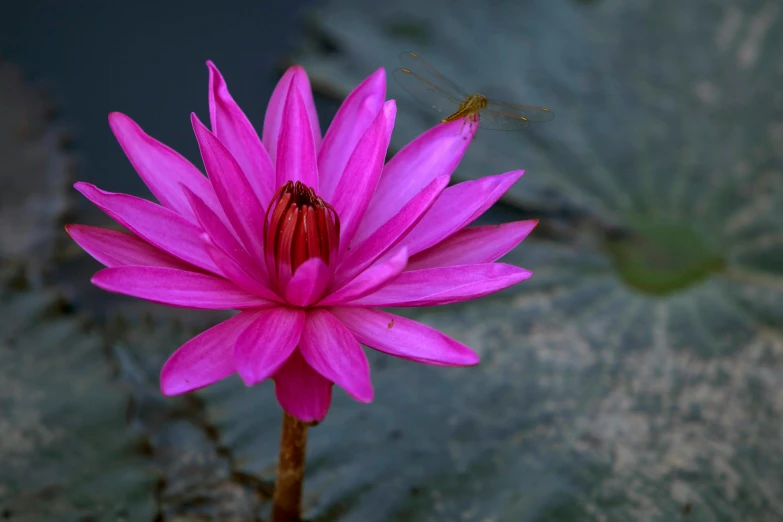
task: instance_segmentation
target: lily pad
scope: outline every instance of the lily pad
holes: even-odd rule
[[[10,64],[0,61],[0,157],[2,161],[0,172],[0,261],[7,262],[12,260],[27,267],[30,277],[36,277],[48,267],[63,241],[60,225],[71,204],[68,195],[74,161],[65,147],[69,136],[53,121],[54,107],[41,92],[26,85],[19,70]]]
[[[451,520],[546,521],[597,520],[668,521],[779,520],[783,514],[783,429],[783,194],[781,116],[769,109],[781,106],[782,59],[780,52],[783,10],[759,0],[736,7],[706,0],[686,3],[606,0],[593,4],[538,1],[521,3],[413,2],[374,4],[334,0],[315,13],[314,24],[333,45],[327,54],[314,45],[299,58],[317,85],[341,95],[379,63],[389,65],[413,33],[419,40],[418,50],[450,77],[467,69],[466,77],[506,85],[511,101],[549,105],[559,116],[551,125],[518,133],[480,132],[458,174],[465,179],[525,166],[529,173],[511,195],[511,202],[528,208],[562,208],[599,225],[574,230],[563,243],[524,243],[508,260],[535,271],[532,280],[476,303],[405,312],[478,349],[484,361],[477,369],[427,368],[385,357],[373,357],[376,403],[363,407],[338,393],[326,422],[311,431],[306,493],[309,520]],[[235,379],[201,392],[210,421],[237,464],[250,475],[273,478],[280,413],[270,386],[244,391]],[[433,123],[432,114],[405,106],[402,98],[395,138],[398,146]],[[426,30],[383,30],[392,18],[422,25]]]
[[[11,520],[64,522],[83,521],[152,520],[158,513],[155,500],[157,475],[150,466],[140,439],[133,434],[124,418],[128,394],[118,383],[104,349],[103,335],[88,325],[84,317],[65,311],[52,291],[31,292],[0,290],[0,401],[0,463],[0,518]]]
[[[149,316],[127,319],[116,317],[109,322],[109,334],[122,379],[129,386],[131,398],[128,414],[132,427],[145,437],[150,459],[161,477],[157,499],[162,520],[191,521],[215,520],[230,522],[242,522],[255,519],[255,514],[271,500],[272,484],[240,472],[217,440],[214,431],[206,422],[202,405],[193,395],[171,398],[161,396],[158,381],[160,368],[167,357],[175,348],[197,333],[196,329],[211,327],[215,320],[205,315],[194,319],[189,323]]]
[[[529,2],[401,2],[384,4],[334,0],[316,13],[314,24],[335,44],[328,55],[313,44],[301,60],[317,85],[340,96],[380,64],[394,67],[398,51],[414,46],[445,73],[471,88],[498,83],[509,100],[550,106],[558,116],[555,122],[519,133],[480,132],[457,176],[468,178],[524,167],[529,172],[510,196],[510,202],[529,209],[560,208],[598,225],[572,231],[562,243],[527,241],[507,260],[534,270],[532,280],[474,303],[403,312],[476,348],[483,364],[467,369],[432,368],[372,354],[375,404],[362,406],[337,391],[330,415],[310,433],[305,498],[308,521],[492,520],[497,521],[775,521],[783,518],[783,246],[782,140],[780,107],[782,10],[773,2],[749,0],[740,7],[706,0],[685,3],[607,0],[587,4],[536,0]],[[173,351],[188,333],[132,325],[114,352],[135,399],[130,418],[151,443],[152,459],[164,475],[160,512],[170,518],[267,516],[268,486],[275,474],[280,414],[270,383],[248,390],[235,378],[198,392],[199,404],[160,399],[154,380],[164,353]],[[401,96],[395,140],[398,147],[438,120]],[[43,460],[39,470],[72,468]],[[4,324],[21,305],[5,309]],[[100,411],[89,418],[106,422]],[[77,403],[91,405],[92,394]]]
[[[400,66],[397,56],[406,49],[417,51],[443,73],[470,91],[484,92],[510,102],[550,107],[557,119],[519,132],[480,131],[456,175],[464,179],[525,167],[529,173],[508,195],[510,202],[538,207],[574,204],[611,222],[629,214],[660,212],[680,220],[697,211],[709,211],[721,218],[727,217],[713,198],[740,187],[750,190],[755,181],[780,191],[780,160],[783,155],[783,116],[773,108],[783,106],[783,94],[778,87],[783,79],[783,12],[776,3],[763,0],[728,3],[711,0],[676,2],[605,0],[593,3],[539,0],[512,3],[439,0],[368,3],[357,0],[331,0],[309,14],[313,37],[293,59],[306,67],[316,88],[341,98],[380,64],[390,70]],[[398,100],[399,109],[392,145],[399,148],[442,117],[416,102],[390,78],[389,96]]]
[[[473,303],[405,312],[476,348],[483,358],[480,367],[465,369],[432,368],[381,356],[370,357],[377,400],[365,407],[338,392],[327,420],[310,433],[306,490],[307,519],[312,521],[497,520],[501,521],[640,520],[777,520],[781,509],[783,449],[780,419],[783,414],[783,334],[747,313],[741,317],[743,330],[733,331],[735,303],[729,284],[715,279],[684,295],[645,295],[627,285],[607,258],[584,248],[528,243],[508,260],[537,268],[534,278],[518,287]],[[246,390],[236,378],[201,391],[210,422],[242,471],[266,480],[274,479],[280,412],[270,385]],[[725,328],[711,331],[701,323],[706,316]]]

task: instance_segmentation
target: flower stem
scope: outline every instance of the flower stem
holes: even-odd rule
[[[305,464],[305,453],[307,434],[307,425],[287,413],[283,413],[283,420],[277,478],[274,492],[271,522],[300,522],[301,508],[302,486]]]

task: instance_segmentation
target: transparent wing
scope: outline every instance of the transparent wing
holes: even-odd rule
[[[490,109],[484,109],[479,112],[479,128],[490,130],[518,130],[526,128],[530,126],[530,121],[521,116]]]
[[[548,109],[542,107],[512,104],[495,100],[488,100],[487,107],[480,111],[480,128],[495,130],[517,130],[527,128],[532,123],[551,121],[554,117],[554,113]]]
[[[463,100],[468,97],[468,93],[453,80],[450,80],[444,76],[426,60],[417,54],[409,51],[400,54],[400,62],[402,66],[426,81],[455,98],[459,100]]]
[[[442,75],[433,67],[416,53],[405,52],[400,55],[400,61],[404,67],[393,71],[393,76],[399,85],[415,99],[440,113],[450,114],[456,111],[462,101],[469,96],[456,83]]]
[[[398,84],[416,100],[426,105],[430,108],[440,113],[448,115],[454,113],[458,108],[462,100],[457,98],[452,94],[443,90],[438,86],[432,82],[406,68],[401,69],[395,69],[392,74]]]
[[[486,111],[491,111],[504,116],[512,118],[523,118],[532,123],[538,123],[555,119],[555,113],[544,107],[537,107],[534,105],[518,105],[514,103],[508,103],[490,99],[487,103]]]

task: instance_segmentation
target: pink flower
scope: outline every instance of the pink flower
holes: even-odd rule
[[[393,101],[385,101],[385,73],[381,68],[349,94],[322,140],[308,78],[302,67],[291,67],[279,82],[269,102],[261,139],[231,96],[217,68],[209,61],[211,131],[192,114],[191,119],[208,178],[179,154],[149,136],[126,115],[111,113],[109,124],[130,161],[160,204],[128,195],[107,192],[85,182],[74,187],[131,233],[80,225],[67,226],[68,234],[105,267],[91,281],[106,290],[177,307],[240,310],[236,315],[188,341],[173,354],[161,370],[161,391],[166,395],[180,394],[208,386],[237,372],[248,386],[272,378],[281,408],[303,421],[320,421],[329,408],[333,383],[360,402],[373,401],[369,366],[361,345],[416,362],[446,366],[476,365],[480,359],[470,348],[425,325],[375,308],[429,306],[466,301],[493,293],[530,277],[529,270],[494,262],[524,240],[537,221],[521,221],[502,225],[464,228],[490,207],[522,174],[522,170],[447,187],[450,177],[473,137],[472,126],[458,122],[440,125],[418,137],[383,166],[397,110]]]

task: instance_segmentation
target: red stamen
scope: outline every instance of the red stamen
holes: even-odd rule
[[[339,241],[339,220],[336,212],[331,206],[316,195],[313,189],[298,182],[294,183],[289,181],[276,191],[267,211],[264,242],[270,274],[274,275],[282,285],[285,285],[297,268],[310,258],[319,257],[328,265],[333,262]]]
[[[328,264],[328,257],[322,257],[319,245],[325,242],[319,237],[317,224],[316,211],[312,206],[305,206],[303,216],[304,240],[307,258],[320,257]]]

